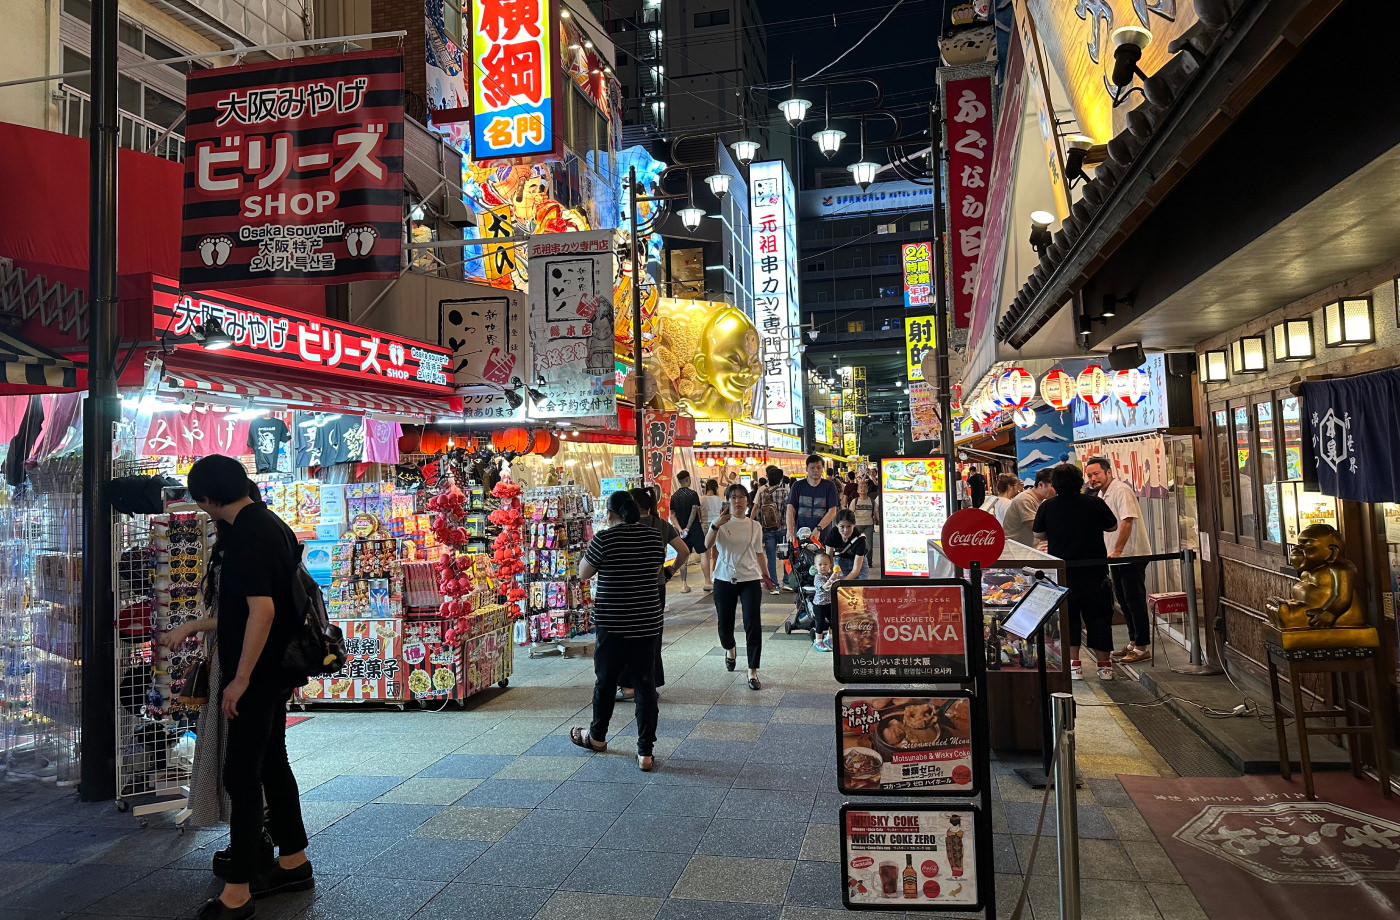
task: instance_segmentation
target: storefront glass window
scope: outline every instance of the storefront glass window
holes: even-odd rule
[[[1236,467],[1238,475],[1239,533],[1240,537],[1257,538],[1258,533],[1255,506],[1255,482],[1257,474],[1256,458],[1253,450],[1250,413],[1248,406],[1237,406],[1232,409],[1234,429],[1234,447]]]
[[[1303,474],[1302,467],[1302,435],[1300,401],[1295,397],[1289,397],[1281,400],[1281,405],[1284,476],[1284,480],[1300,480]]]
[[[1221,513],[1220,530],[1233,534],[1236,530],[1234,491],[1233,451],[1230,439],[1230,431],[1227,411],[1221,409],[1213,412],[1213,426],[1214,446],[1218,464],[1218,474],[1217,478]]]
[[[1259,468],[1262,502],[1261,509],[1264,529],[1263,538],[1269,542],[1278,543],[1282,542],[1282,528],[1278,488],[1276,484],[1278,476],[1278,464],[1273,402],[1269,401],[1254,404],[1258,438]]]

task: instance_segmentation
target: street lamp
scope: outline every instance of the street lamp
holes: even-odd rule
[[[810,101],[802,98],[795,97],[780,102],[778,106],[787,121],[791,126],[796,127],[804,121],[806,115],[812,104]]]
[[[814,133],[813,138],[818,144],[821,153],[829,160],[838,152],[840,145],[846,134],[841,130],[828,128]]]
[[[879,164],[866,160],[864,152],[865,134],[865,124],[863,118],[860,125],[860,160],[848,167],[856,184],[864,191],[873,183],[880,168]]]
[[[753,162],[756,158],[759,147],[759,143],[749,140],[739,140],[730,145],[734,152],[737,160],[742,165],[747,166]]]
[[[696,207],[692,206],[681,209],[679,209],[677,213],[683,224],[688,230],[693,231],[697,230],[705,215],[705,211]]]
[[[728,193],[731,181],[731,177],[725,173],[718,173],[708,176],[704,180],[712,193],[718,198],[722,198]]]

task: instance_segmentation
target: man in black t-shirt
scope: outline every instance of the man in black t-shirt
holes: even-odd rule
[[[1114,679],[1110,655],[1112,648],[1112,596],[1103,533],[1117,531],[1118,521],[1103,499],[1083,493],[1083,473],[1072,464],[1062,463],[1053,469],[1051,483],[1056,494],[1042,503],[1037,510],[1032,527],[1036,540],[1047,540],[1049,554],[1071,563],[1066,578],[1069,595],[1071,678],[1082,679],[1080,656],[1081,633],[1087,633],[1087,644],[1096,654],[1099,680]],[[1074,566],[1074,560],[1102,560],[1098,565]]]
[[[701,499],[697,492],[691,488],[691,475],[683,470],[676,474],[677,489],[670,495],[669,506],[672,522],[691,552],[698,555],[705,553],[705,529],[701,511]],[[679,570],[682,576],[684,591],[689,592],[685,566],[680,566]]]
[[[988,482],[986,476],[976,466],[967,480],[971,508],[980,508],[985,500]]]
[[[253,899],[314,887],[296,781],[289,764],[286,747],[286,705],[293,691],[281,670],[282,657],[299,627],[292,589],[297,563],[295,535],[264,505],[251,499],[248,475],[239,460],[213,454],[194,463],[188,475],[188,491],[201,510],[228,526],[222,545],[218,617],[218,653],[223,676],[222,709],[228,720],[223,781],[230,798],[230,865],[222,893],[199,909],[198,920],[244,920],[255,915]],[[279,860],[268,865],[258,865],[266,803],[266,828],[279,849]]]

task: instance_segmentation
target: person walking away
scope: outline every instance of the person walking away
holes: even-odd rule
[[[790,488],[786,514],[787,520],[787,539],[789,544],[796,545],[798,531],[808,527],[815,533],[820,533],[828,527],[840,509],[840,493],[833,481],[823,478],[824,464],[820,456],[813,454],[806,458],[806,479],[796,481]]]
[[[693,553],[701,555],[703,581],[708,588],[711,574],[704,568],[703,528],[704,524],[700,498],[696,491],[691,488],[691,477],[688,471],[681,470],[676,476],[677,489],[672,493],[669,502],[671,521]],[[682,584],[681,593],[691,593],[686,569],[681,567]]]
[[[654,529],[677,554],[674,562],[663,565],[657,574],[657,588],[664,621],[666,598],[666,584],[674,576],[675,572],[684,568],[690,553],[689,548],[671,523],[660,518],[656,513],[656,498],[652,488],[639,488],[628,490],[639,507],[640,516],[639,523]],[[619,678],[618,700],[625,702],[630,701],[635,697],[630,673],[626,669]],[[661,641],[658,641],[654,673],[654,684],[658,690],[665,685],[664,667],[661,655]]]
[[[724,509],[725,502],[720,496],[720,484],[718,479],[712,478],[705,482],[703,495],[701,495],[702,523],[696,527],[699,541],[703,546],[705,534],[704,526],[714,522]],[[706,585],[704,590],[708,592],[713,589],[713,573],[715,562],[715,553],[711,551],[701,551],[701,566]]]
[[[1033,526],[1035,515],[1042,502],[1054,494],[1051,484],[1052,468],[1047,467],[1038,471],[1035,475],[1032,488],[1020,491],[1013,497],[1002,521],[1006,539],[1015,541],[1029,547],[1044,550],[1035,536]]]
[[[665,562],[665,542],[655,529],[640,523],[640,510],[630,493],[620,490],[608,496],[608,529],[595,533],[578,567],[580,579],[598,578],[594,588],[595,670],[592,722],[588,728],[572,727],[569,737],[574,744],[599,753],[607,749],[607,733],[616,701],[615,696],[622,671],[629,670],[633,685],[637,734],[637,758],[639,769],[649,773],[654,767],[653,755],[659,710],[654,671],[663,624],[662,608],[656,587],[656,574]]]
[[[995,485],[995,493],[985,499],[980,509],[994,515],[1000,523],[1004,523],[1006,512],[1014,496],[1021,491],[1020,481],[1014,475],[1002,474],[997,477]]]
[[[788,487],[781,469],[773,464],[766,468],[766,479],[761,480],[756,496],[752,517],[762,526],[765,555],[768,575],[774,585],[770,590],[770,594],[780,594],[777,560],[777,547],[782,539],[785,522],[784,518],[788,500]],[[792,589],[784,583],[783,588]]]
[[[245,920],[256,915],[253,899],[315,887],[312,866],[306,855],[307,840],[296,781],[286,751],[286,707],[294,689],[280,667],[284,654],[302,626],[292,595],[297,563],[295,535],[273,512],[249,497],[252,484],[239,460],[212,454],[197,461],[188,473],[188,491],[200,510],[229,526],[220,566],[217,626],[221,679],[221,710],[229,721],[223,783],[230,800],[230,863],[222,892],[199,909],[198,920]],[[267,829],[278,848],[278,860],[265,864],[259,862],[265,810]]]
[[[980,468],[974,466],[967,480],[970,500],[970,507],[981,508],[985,500],[988,483],[987,477],[981,472]]]
[[[734,634],[736,607],[741,604],[746,643],[749,688],[756,691],[762,688],[757,674],[760,666],[763,630],[761,619],[762,589],[774,586],[765,568],[762,526],[747,516],[749,501],[748,491],[742,484],[733,483],[726,490],[727,507],[708,528],[705,545],[717,549],[718,555],[714,578],[715,589],[714,596],[721,645],[725,652],[726,670],[735,669],[737,650]]]
[[[814,635],[813,648],[820,652],[830,653],[833,649],[830,631],[834,587],[843,577],[841,572],[835,568],[832,554],[823,551],[815,556],[814,565],[815,570],[814,583],[815,590],[812,605],[814,620]]]
[[[1090,459],[1086,465],[1086,474],[1090,485],[1108,505],[1118,519],[1119,527],[1114,535],[1105,534],[1104,541],[1108,557],[1114,559],[1125,556],[1145,556],[1151,553],[1138,498],[1132,486],[1116,476],[1108,459],[1099,457]],[[1129,643],[1113,654],[1113,658],[1125,663],[1135,663],[1151,660],[1151,626],[1147,603],[1145,579],[1147,560],[1138,559],[1109,565],[1115,595],[1128,625]]]
[[[872,555],[875,544],[875,531],[880,522],[879,498],[871,493],[871,482],[864,477],[857,481],[857,495],[849,504],[848,510],[853,514],[857,531],[865,538],[867,549]],[[870,565],[866,565],[862,577],[869,577]]]
[[[836,566],[843,574],[843,579],[848,580],[867,577],[869,550],[869,545],[864,535],[857,530],[855,515],[851,510],[842,510],[836,515],[834,523],[822,537],[824,545],[834,556]]]
[[[1055,494],[1039,507],[1032,526],[1037,538],[1046,540],[1049,553],[1071,563],[1066,574],[1069,607],[1071,679],[1082,680],[1080,657],[1081,638],[1086,639],[1097,660],[1097,673],[1100,680],[1114,679],[1110,656],[1112,648],[1112,608],[1106,563],[1074,567],[1073,560],[1103,560],[1103,534],[1117,530],[1118,522],[1103,499],[1083,493],[1083,473],[1072,464],[1062,463],[1054,468],[1051,481]]]
[[[847,471],[846,477],[846,481],[842,486],[842,508],[849,507],[850,502],[856,498],[857,494],[857,479],[855,471]]]

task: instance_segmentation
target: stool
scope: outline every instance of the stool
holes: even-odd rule
[[[1268,668],[1281,774],[1285,780],[1291,780],[1291,767],[1284,724],[1284,716],[1293,715],[1297,725],[1301,768],[1308,800],[1316,800],[1308,738],[1315,735],[1345,735],[1354,776],[1362,777],[1358,736],[1370,733],[1375,753],[1382,795],[1391,798],[1383,708],[1378,686],[1377,671],[1380,665],[1374,648],[1338,648],[1286,649],[1267,642]],[[1302,676],[1315,673],[1328,674],[1340,706],[1332,709],[1308,711],[1303,703]],[[1286,665],[1292,689],[1292,712],[1283,709],[1280,696],[1279,669]],[[1366,710],[1356,702],[1352,689],[1356,675],[1364,676],[1370,708]],[[1345,718],[1345,725],[1309,726],[1307,720]],[[1363,711],[1370,721],[1363,725],[1359,719]]]

